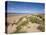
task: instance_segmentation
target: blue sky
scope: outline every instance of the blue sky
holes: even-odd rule
[[[20,2],[12,1],[8,1],[7,4],[7,9],[8,13],[44,13],[44,3],[37,3],[25,2]]]

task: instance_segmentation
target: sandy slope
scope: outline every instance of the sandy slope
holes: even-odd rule
[[[8,17],[7,19],[8,23],[13,23],[9,25],[7,29],[7,32],[10,33],[17,31],[16,30],[16,25],[14,23],[13,27],[12,24],[15,22],[16,23],[20,18],[24,16],[28,16],[29,17],[31,15],[25,14],[27,15],[23,14],[25,15],[20,15],[8,16]],[[23,27],[22,27],[21,31],[23,31],[23,29],[27,32],[39,32],[41,31],[36,28],[40,25],[38,24],[29,22],[29,24],[27,26]],[[24,17],[23,22],[25,19]],[[29,27],[31,28],[28,28]]]

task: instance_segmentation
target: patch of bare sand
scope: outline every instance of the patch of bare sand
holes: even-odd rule
[[[12,23],[16,22],[15,23],[22,17],[25,16],[29,15],[27,14],[24,15],[23,13],[22,15],[18,15],[8,16],[7,18],[7,22]]]
[[[36,28],[40,25],[36,23],[34,23],[28,22],[30,23],[26,26],[30,28],[27,28],[27,32],[39,32],[41,31]]]
[[[7,33],[12,33],[16,31],[16,25],[14,24],[13,26],[10,24],[7,29]]]

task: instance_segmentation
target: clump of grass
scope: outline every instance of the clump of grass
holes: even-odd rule
[[[38,17],[30,16],[32,17],[28,17],[30,22],[34,23],[38,23],[42,21],[37,18]]]
[[[33,16],[29,17],[28,17],[30,21],[30,22],[39,24],[41,25],[37,28],[41,31],[44,32],[45,30],[45,20],[44,15],[37,15],[37,17],[41,18],[39,19]],[[40,20],[41,19],[43,20]]]
[[[20,32],[18,31],[22,29],[21,26],[23,26],[27,25],[28,22],[26,21],[24,21],[21,23],[22,24],[17,27],[17,31],[15,32]]]
[[[24,26],[28,24],[28,20],[24,21],[23,20],[19,26],[17,26],[17,28],[16,32],[20,32],[18,31],[22,29],[21,26]],[[23,18],[19,18],[22,20],[24,18],[28,19],[27,18],[25,15]]]
[[[37,28],[41,31],[44,32],[45,30],[45,26],[43,25],[41,25]]]
[[[21,23],[19,26],[17,26],[17,30],[16,31],[18,34],[19,30],[21,30],[22,29],[21,26],[24,26],[28,24],[28,22],[37,23],[37,24],[40,24],[40,26],[38,28],[40,31],[44,32],[45,31],[45,24],[44,21],[45,21],[45,18],[43,18],[43,15],[33,15],[33,16],[27,17],[27,16],[21,17],[18,22],[16,23],[18,25],[20,21]],[[26,18],[27,19],[26,21],[22,21],[23,18]],[[40,18],[39,20],[38,17]],[[41,21],[40,19],[42,19]],[[37,16],[37,17],[36,17]],[[21,22],[22,21],[22,22]]]
[[[37,14],[39,15],[34,15],[36,16],[42,19],[43,20],[40,20],[38,19],[37,23],[41,25],[37,28],[41,31],[44,32],[45,30],[45,20],[44,16],[45,18],[44,14]]]

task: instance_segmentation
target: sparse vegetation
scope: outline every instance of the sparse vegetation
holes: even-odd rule
[[[24,26],[28,24],[28,20],[24,21],[23,20],[19,26],[17,26],[17,31],[18,33],[21,28],[21,26]]]
[[[40,31],[44,32],[45,30],[45,19],[44,14],[36,14],[38,15],[33,15],[29,17],[25,16],[21,17],[16,23],[16,25],[18,25],[16,28],[17,30],[13,33],[17,33],[21,31],[20,30],[22,29],[22,26],[25,26],[29,24],[28,22],[37,23],[35,24],[40,24],[38,28]],[[23,19],[24,17],[26,20],[27,21],[22,21]],[[22,31],[20,32],[24,32],[26,31]],[[20,24],[21,25],[19,25],[19,24]]]
[[[40,24],[39,28],[43,33],[45,28],[44,25],[44,17],[43,19],[44,15],[37,15],[35,16],[31,16],[27,18],[26,16],[27,20],[26,24],[25,22],[22,22],[22,26],[26,25],[28,22],[28,20],[33,23],[35,23]],[[38,18],[39,18],[39,19],[38,20]],[[41,20],[40,21],[40,19],[41,19]]]

